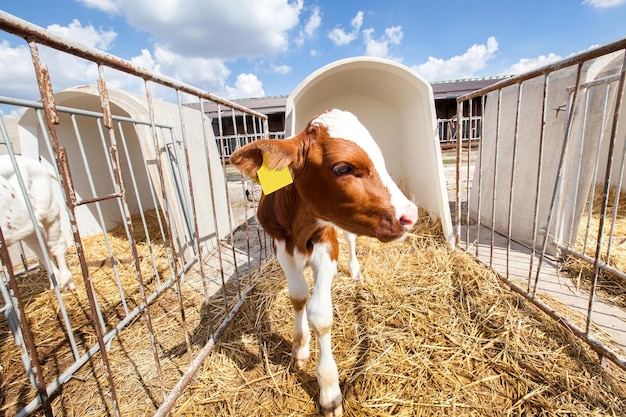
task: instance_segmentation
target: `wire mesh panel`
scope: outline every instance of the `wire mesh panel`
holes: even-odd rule
[[[471,106],[481,106],[480,147],[457,147],[456,225],[455,232],[458,245],[497,271],[505,282],[588,343],[601,356],[626,369],[626,285],[624,269],[626,259],[623,255],[624,211],[623,179],[626,129],[624,94],[626,39],[572,57],[547,67],[506,80],[458,99],[458,116],[476,113]]]
[[[250,274],[268,257],[267,240],[254,219],[254,204],[261,191],[231,171],[224,157],[222,131],[214,131],[226,112],[244,116],[234,121],[238,134],[232,147],[268,136],[266,116],[193,87],[150,72],[110,55],[78,45],[0,11],[0,29],[27,39],[40,96],[39,102],[0,96],[0,104],[21,115],[17,124],[0,117],[0,152],[2,156],[3,197],[21,202],[11,206],[26,219],[20,236],[12,222],[0,224],[2,314],[6,320],[0,322],[1,391],[0,410],[10,415],[27,415],[41,409],[45,415],[60,415],[80,402],[93,414],[136,415],[138,401],[124,394],[128,385],[143,386],[143,413],[167,414],[190,381],[254,285]],[[74,56],[95,68],[93,84],[55,92],[52,73],[38,54],[41,46]],[[140,92],[131,93],[110,87],[106,78],[120,73],[135,80]],[[42,187],[52,196],[47,210],[37,197]],[[210,104],[220,110],[212,121],[203,109]],[[46,179],[32,180],[31,165]],[[26,235],[30,246],[20,250],[18,243]]]

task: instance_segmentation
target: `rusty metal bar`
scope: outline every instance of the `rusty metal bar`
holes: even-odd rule
[[[89,271],[86,262],[79,230],[76,220],[74,203],[75,197],[71,183],[71,177],[64,150],[59,145],[55,124],[59,121],[55,108],[55,103],[51,85],[47,70],[41,65],[37,45],[31,41],[29,45],[42,100],[50,143],[54,150],[53,154],[63,187],[72,231],[84,281],[85,286],[89,301],[92,317],[98,317],[99,313]],[[116,417],[120,417],[119,405],[113,383],[113,377],[103,338],[103,330],[98,320],[92,320],[100,349],[102,360],[110,390],[113,412]],[[0,12],[0,19],[4,12]]]

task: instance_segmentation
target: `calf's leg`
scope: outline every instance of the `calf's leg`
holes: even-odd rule
[[[314,286],[308,306],[309,321],[317,338],[319,353],[319,360],[317,370],[317,377],[320,388],[320,406],[324,416],[341,416],[343,412],[342,403],[342,395],[340,390],[337,365],[332,355],[331,332],[333,317],[331,290],[332,280],[337,271],[337,260],[331,258],[331,253],[337,253],[337,241],[327,244],[319,244],[315,245],[309,261],[313,270]],[[334,251],[331,246],[335,245]]]
[[[348,249],[349,257],[349,270],[352,278],[362,279],[360,264],[356,255],[356,235],[347,231],[343,231],[343,236],[346,241]]]
[[[286,276],[289,294],[294,310],[294,325],[292,351],[292,359],[293,367],[297,370],[303,369],[308,361],[310,355],[309,346],[311,337],[307,319],[306,306],[309,293],[309,287],[304,275],[304,270],[306,266],[306,258],[297,254],[293,256],[286,251],[285,246],[285,242],[276,240],[275,243],[278,260]]]

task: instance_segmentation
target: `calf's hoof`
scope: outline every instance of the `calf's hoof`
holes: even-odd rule
[[[322,413],[324,417],[338,417],[343,414],[342,397],[341,393],[337,386],[335,390],[331,389],[323,390],[320,391],[320,406]]]
[[[303,370],[306,366],[308,362],[309,358],[308,357],[304,358],[297,358],[294,356],[292,360],[292,368],[298,371]]]
[[[343,415],[343,409],[342,404],[340,399],[339,402],[336,406],[335,404],[331,405],[332,408],[326,408],[322,407],[322,413],[324,417],[339,417]]]

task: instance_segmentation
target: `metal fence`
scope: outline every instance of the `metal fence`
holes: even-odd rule
[[[133,378],[117,377],[111,351],[122,349],[125,336],[137,334],[148,347],[142,359],[152,374],[148,376],[134,368],[160,416],[167,414],[202,364],[254,285],[248,273],[259,267],[268,256],[266,237],[254,221],[255,188],[229,175],[215,143],[225,143],[203,112],[187,108],[182,100],[209,103],[244,114],[241,139],[267,137],[266,116],[193,87],[146,70],[114,56],[63,39],[0,10],[0,29],[27,40],[40,93],[40,102],[0,96],[0,104],[22,114],[17,132],[0,117],[0,153],[8,154],[21,188],[41,251],[47,254],[45,230],[38,224],[18,162],[16,146],[20,145],[19,153],[40,161],[54,177],[53,191],[61,205],[61,221],[71,243],[66,255],[77,289],[70,293],[60,291],[52,259],[46,255],[39,261],[51,274],[38,275],[26,251],[7,248],[8,228],[0,230],[2,313],[7,321],[0,321],[0,376],[2,413],[24,416],[40,410],[47,416],[58,414],[58,405],[51,400],[68,381],[87,378],[79,375],[86,366],[91,374],[100,374],[95,386],[101,391],[103,414],[128,415],[119,388]],[[39,54],[40,45],[91,62],[98,71],[92,86],[61,92],[53,90],[54,81]],[[104,75],[119,71],[143,84],[143,92],[130,95],[111,88]],[[170,103],[153,98],[156,90],[175,99]],[[56,283],[50,292],[49,281]]]
[[[461,127],[463,133],[461,137],[461,141],[476,141],[480,140],[481,124],[482,117],[478,116],[468,117],[467,116],[462,118]],[[455,143],[457,140],[457,132],[458,126],[456,117],[449,119],[437,119],[439,139],[440,143],[444,144],[451,143]]]
[[[271,139],[285,139],[284,131],[276,131],[274,132],[270,132],[266,135],[265,133],[249,134],[241,133],[243,134],[229,135],[220,135],[217,139],[218,145],[218,149],[220,149],[221,155],[227,158],[238,148],[259,139],[267,137]]]
[[[457,146],[457,166],[455,232],[457,244],[485,264],[495,269],[503,281],[590,345],[600,355],[626,370],[626,296],[624,236],[626,226],[623,176],[626,156],[626,113],[624,101],[626,38],[580,54],[543,68],[502,81],[489,87],[458,98],[457,114],[474,114],[473,104],[479,103],[482,116],[479,150]]]

